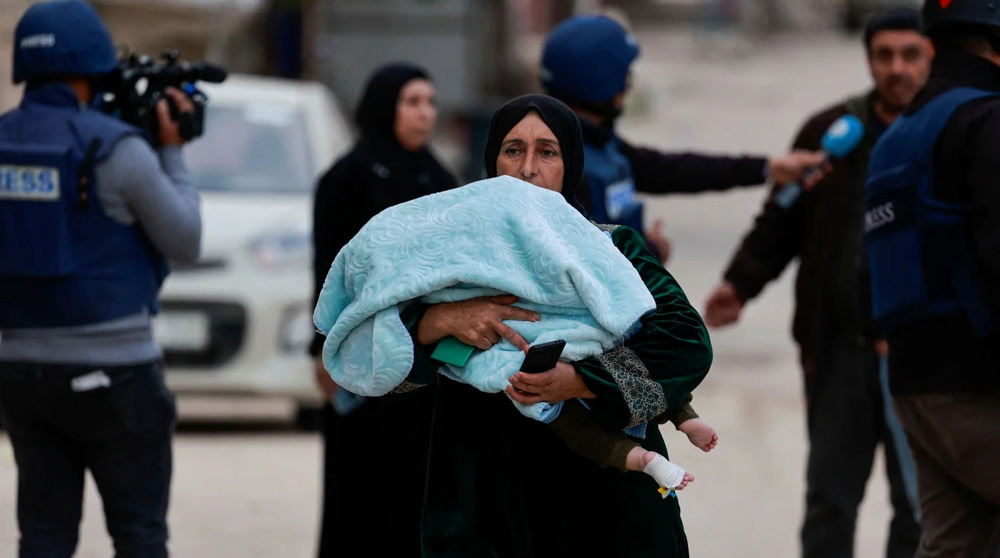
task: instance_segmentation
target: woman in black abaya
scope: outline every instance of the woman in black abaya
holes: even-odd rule
[[[324,460],[322,517],[319,546],[319,558],[382,555],[397,557],[420,556],[419,541],[420,508],[423,494],[433,387],[402,394],[363,400],[338,391],[319,358],[325,337],[317,334],[310,351],[316,358],[316,380],[328,399],[323,411]],[[426,72],[410,64],[391,64],[378,69],[369,80],[355,117],[362,136],[356,145],[323,176],[316,191],[314,211],[314,273],[316,298],[336,254],[373,216],[390,206],[458,186],[455,180],[426,147],[436,121],[435,88]]]

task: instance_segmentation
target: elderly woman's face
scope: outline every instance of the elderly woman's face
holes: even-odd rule
[[[563,183],[564,167],[560,145],[554,134],[536,112],[529,112],[503,139],[497,161],[497,174],[511,176],[550,190],[561,192]]]

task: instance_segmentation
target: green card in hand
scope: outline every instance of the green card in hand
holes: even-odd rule
[[[439,341],[431,355],[432,359],[459,367],[463,367],[467,362],[476,347],[461,342],[456,337],[448,336]]]

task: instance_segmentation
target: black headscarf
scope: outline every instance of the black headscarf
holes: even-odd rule
[[[394,125],[398,100],[401,91],[408,82],[415,79],[422,79],[430,81],[429,75],[422,69],[409,63],[393,63],[381,67],[370,77],[354,116],[363,138],[395,139]]]
[[[396,137],[394,127],[399,95],[404,86],[413,79],[429,79],[428,74],[415,66],[397,63],[381,67],[370,78],[356,112],[356,120],[362,136],[350,152],[339,159],[321,179],[316,190],[313,216],[314,230],[314,301],[318,296],[328,272],[337,254],[373,216],[391,206],[424,196],[458,187],[455,179],[426,146],[416,151],[405,150]],[[317,354],[326,338],[318,332],[310,348],[311,354]]]
[[[406,150],[399,141],[395,132],[395,121],[400,94],[408,82],[417,79],[431,81],[429,74],[421,68],[410,63],[398,62],[379,67],[369,79],[355,114],[361,137],[355,150],[347,156],[375,161],[371,166],[373,172],[382,178],[380,191],[367,194],[379,198],[379,211],[390,205],[402,203],[423,195],[456,187],[454,177],[440,164],[426,146],[416,151]]]
[[[562,102],[550,96],[538,94],[531,94],[518,97],[506,103],[493,115],[486,146],[484,160],[487,177],[492,178],[497,176],[497,160],[504,137],[532,110],[537,113],[554,134],[560,146],[564,167],[562,194],[571,205],[585,214],[576,194],[583,175],[584,155],[580,123],[574,112]]]

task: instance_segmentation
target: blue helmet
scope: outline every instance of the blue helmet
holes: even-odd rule
[[[567,101],[582,103],[593,103],[606,101],[625,90],[631,64],[639,55],[639,46],[631,35],[618,23],[609,17],[597,15],[584,15],[571,18],[558,25],[550,32],[543,49],[540,72],[543,87],[551,95]]]
[[[15,84],[31,79],[65,76],[103,74],[112,71],[117,65],[117,53],[107,29],[94,9],[80,0],[55,0],[35,4],[28,8],[18,23],[14,37],[13,80]]]

